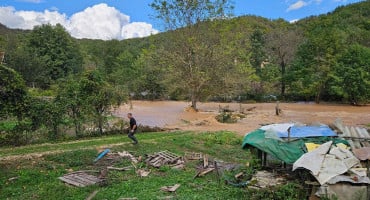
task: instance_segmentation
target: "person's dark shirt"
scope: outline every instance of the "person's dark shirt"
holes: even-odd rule
[[[135,125],[136,125],[136,121],[132,116],[130,119],[130,123],[129,121],[130,125],[130,129],[132,130],[134,126]],[[136,130],[137,129],[137,125],[135,128],[134,130]]]

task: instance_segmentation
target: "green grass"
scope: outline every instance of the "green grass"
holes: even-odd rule
[[[133,170],[121,172],[117,171],[110,171],[107,184],[103,186],[96,185],[83,188],[72,187],[64,184],[57,178],[73,170],[98,170],[104,167],[93,162],[98,153],[97,147],[104,147],[109,148],[113,151],[130,151],[137,157],[156,152],[166,150],[182,155],[186,152],[199,152],[210,155],[210,157],[227,162],[244,165],[252,159],[249,153],[241,148],[242,137],[230,132],[203,133],[183,132],[176,132],[172,133],[159,133],[137,134],[140,144],[136,146],[130,144],[130,140],[124,135],[112,136],[93,139],[51,144],[34,145],[16,148],[0,148],[0,199],[84,199],[95,190],[100,190],[94,199],[117,199],[125,197],[136,197],[140,199],[155,199],[171,195],[178,199],[272,199],[301,199],[294,185],[289,185],[274,189],[269,188],[258,192],[244,188],[237,188],[225,184],[223,179],[215,173],[210,173],[203,177],[192,179],[196,172],[196,166],[200,164],[198,161],[187,162],[184,170],[171,169],[170,167],[152,168],[149,177],[139,178]],[[161,186],[168,186],[181,183],[180,188],[173,194],[160,191]],[[5,159],[4,156],[10,155],[14,156],[32,153],[48,153],[40,157],[20,157],[16,159]],[[114,166],[126,166],[131,165],[126,159]],[[145,163],[139,163],[137,167],[146,169]],[[51,151],[59,151],[64,149],[64,152],[49,153]],[[13,181],[8,179],[13,177],[19,177]]]

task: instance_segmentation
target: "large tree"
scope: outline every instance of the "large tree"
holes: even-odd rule
[[[368,102],[370,98],[370,48],[365,47],[361,45],[356,44],[348,47],[343,54],[338,60],[338,65],[336,68],[336,81],[337,86],[341,87],[343,91],[345,98],[354,105],[363,104]]]
[[[156,13],[156,17],[163,22],[165,29],[170,31],[167,35],[163,48],[158,48],[161,55],[158,65],[167,66],[167,84],[172,91],[177,90],[188,94],[191,101],[191,105],[195,110],[197,107],[197,102],[201,99],[221,91],[217,90],[221,83],[230,80],[225,78],[227,74],[234,67],[232,63],[226,61],[224,52],[221,47],[221,34],[217,34],[215,28],[214,23],[204,23],[211,20],[215,20],[227,17],[232,9],[231,4],[226,0],[154,0],[151,6]]]
[[[57,24],[56,26],[48,25],[44,25],[35,27],[30,34],[27,41],[27,50],[31,56],[37,58],[44,68],[40,70],[42,79],[40,84],[43,87],[47,87],[51,84],[56,80],[67,76],[74,73],[80,72],[82,69],[82,64],[83,60],[79,49],[75,41],[61,25]]]
[[[288,67],[293,60],[297,51],[298,47],[302,40],[302,36],[299,30],[295,27],[282,20],[278,20],[276,23],[277,27],[271,32],[266,35],[266,48],[269,55],[269,61],[280,67],[279,68],[280,72],[280,94],[282,98],[285,98],[286,82],[286,76]]]

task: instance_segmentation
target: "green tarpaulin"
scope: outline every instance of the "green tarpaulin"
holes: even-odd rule
[[[326,137],[311,137],[295,139],[289,142],[270,137],[266,137],[264,130],[259,129],[247,134],[244,138],[242,148],[247,148],[251,146],[260,149],[260,150],[269,154],[280,160],[284,161],[285,163],[292,164],[302,156],[307,151],[305,147],[305,143],[309,142],[311,143],[322,144],[328,141],[333,141],[334,144],[341,143],[345,144],[349,146],[348,142],[345,140],[336,138]]]

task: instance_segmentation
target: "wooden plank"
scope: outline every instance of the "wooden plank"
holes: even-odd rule
[[[158,153],[157,155],[163,158],[165,158],[169,160],[175,159],[176,157],[177,156],[173,156],[168,154],[162,153]]]
[[[207,168],[209,164],[208,161],[208,157],[206,154],[203,158],[203,168]]]
[[[76,173],[68,174],[62,177],[59,177],[59,179],[66,183],[80,187],[84,187],[88,185],[92,185],[97,183],[101,181],[100,179],[96,177],[82,172],[83,173],[79,172],[81,173]]]
[[[109,170],[126,171],[127,171],[131,169],[133,168],[131,167],[124,167],[120,168],[109,166],[106,168]]]
[[[174,192],[182,185],[178,184],[173,185],[175,186],[167,186],[161,187],[161,190],[164,191],[170,192]]]
[[[234,176],[236,179],[237,179],[241,177],[241,175],[242,177],[244,173],[242,172],[239,173]]]
[[[66,177],[65,178],[75,182],[77,182],[85,186],[90,185],[95,183],[96,182],[92,182],[85,179],[81,178],[77,176],[73,177],[70,176]]]
[[[214,168],[210,168],[206,169],[206,170],[201,172],[199,175],[200,177],[205,175],[209,173],[214,170],[216,169]]]
[[[95,177],[91,177],[83,175],[80,176],[72,176],[71,178],[77,181],[81,181],[79,182],[84,183],[91,185],[89,184],[94,184],[100,180]]]
[[[198,160],[203,158],[201,157],[203,157],[201,153],[197,153],[193,152],[189,153],[190,152],[185,152],[185,158],[189,160]]]
[[[72,181],[74,180],[67,179],[63,177],[59,177],[59,179],[66,183],[71,184],[69,185],[73,185],[79,187],[84,187],[86,186],[78,182]]]

